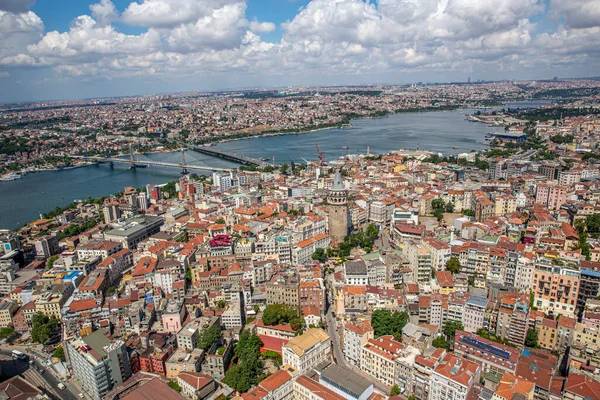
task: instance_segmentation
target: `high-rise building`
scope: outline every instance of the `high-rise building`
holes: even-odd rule
[[[131,370],[125,344],[120,340],[112,340],[107,336],[108,332],[104,330],[99,330],[81,338],[77,338],[66,342],[67,351],[74,375],[84,391],[93,399],[102,399],[108,391],[126,381],[131,375]]]
[[[36,257],[41,259],[45,259],[51,257],[59,252],[58,239],[57,235],[53,234],[51,236],[39,238],[35,243]]]
[[[327,198],[328,206],[328,219],[329,231],[332,243],[341,243],[348,234],[348,195],[341,177],[339,168],[336,172],[334,180]]]

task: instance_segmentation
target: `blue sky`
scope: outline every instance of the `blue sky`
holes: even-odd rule
[[[470,79],[529,79],[594,76],[600,68],[600,1],[593,0],[200,0],[0,0],[0,102],[129,95],[190,90],[208,90],[245,87],[380,83],[438,82]]]

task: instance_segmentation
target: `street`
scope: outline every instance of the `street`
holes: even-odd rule
[[[78,400],[77,395],[72,392],[74,386],[64,382],[66,389],[61,391],[58,387],[59,380],[54,376],[52,371],[49,370],[36,361],[30,366],[27,361],[17,360],[13,360],[12,355],[12,350],[4,348],[0,349],[0,363],[3,376],[10,377],[17,375],[23,377],[26,381],[39,389],[54,399]],[[31,361],[36,359],[32,357],[31,351],[27,351]],[[37,369],[41,367],[46,372],[40,373]],[[24,350],[18,349],[24,352]]]
[[[347,362],[346,362],[340,342],[340,333],[335,319],[332,314],[333,311],[331,306],[331,302],[335,301],[335,297],[333,296],[331,288],[329,288],[329,296],[328,308],[325,315],[328,334],[330,335],[333,348],[333,353],[334,361],[340,366],[352,371],[366,379],[367,381],[372,382],[375,388],[383,394],[388,395],[390,391],[390,388],[363,371]]]

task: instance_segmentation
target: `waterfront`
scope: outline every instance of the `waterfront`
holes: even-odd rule
[[[372,154],[379,154],[400,149],[423,149],[448,154],[486,149],[485,136],[490,131],[503,131],[504,127],[489,127],[484,124],[465,121],[465,114],[474,113],[473,109],[463,110],[395,114],[385,118],[373,119],[360,119],[352,121],[352,127],[328,129],[301,134],[269,136],[231,141],[215,145],[219,149],[234,153],[243,154],[254,158],[267,157],[271,159],[275,157],[276,163],[303,162],[303,158],[309,160],[317,160],[315,142],[325,154],[325,159],[332,160],[349,153],[359,153],[366,154],[368,145]],[[458,145],[458,149],[452,148]]]
[[[131,186],[139,188],[151,183],[162,184],[176,179],[180,176],[179,169],[152,167],[129,170],[126,164],[116,164],[111,168],[108,164],[104,164],[53,172],[30,173],[18,180],[6,182],[0,182],[0,229],[13,229],[39,217],[40,213],[51,211],[55,206],[65,206],[76,199],[85,199],[89,197],[99,197],[123,191],[125,186]],[[189,151],[185,153],[187,160],[196,164],[203,163],[214,167],[235,168],[236,164],[194,152]],[[156,161],[179,162],[180,153],[154,153],[144,156]]]
[[[454,110],[456,111],[396,114],[386,118],[353,120],[352,127],[323,130],[302,134],[261,137],[221,143],[215,147],[223,150],[256,158],[276,156],[276,163],[303,162],[303,158],[310,160],[317,160],[314,142],[318,143],[327,160],[336,159],[346,154],[345,145],[350,153],[366,153],[368,145],[372,154],[379,154],[402,148],[419,148],[448,154],[485,149],[485,133],[503,129],[489,127],[484,124],[465,121],[465,113],[471,113],[475,110]],[[166,183],[179,177],[179,170],[171,168],[151,167],[130,171],[125,164],[116,164],[112,169],[106,164],[53,172],[29,174],[18,180],[0,183],[0,227],[13,229],[38,217],[40,213],[48,212],[56,206],[65,206],[74,200],[107,195],[123,191],[125,186],[142,187],[150,183]],[[188,150],[186,154],[186,162],[203,164],[213,167],[236,168],[236,164]],[[145,156],[153,160],[179,163],[180,153],[152,153]]]

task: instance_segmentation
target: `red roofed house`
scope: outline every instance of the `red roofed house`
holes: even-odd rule
[[[208,397],[217,390],[218,386],[215,380],[210,376],[206,374],[197,372],[182,372],[177,377],[177,382],[181,388],[183,394],[192,399],[204,399]]]

